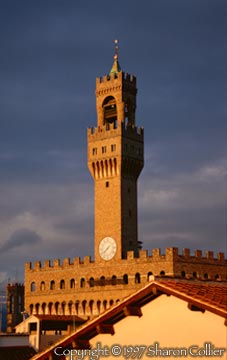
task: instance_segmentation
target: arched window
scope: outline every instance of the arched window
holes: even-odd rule
[[[70,286],[71,290],[73,288],[75,288],[75,279],[71,279],[70,282]]]
[[[140,277],[140,273],[136,273],[135,278],[135,283],[139,284],[141,282]]]
[[[111,305],[109,306],[113,306],[114,302],[113,300],[110,300],[109,304]]]
[[[215,276],[215,280],[218,280],[219,279],[219,275],[217,273]]]
[[[104,100],[103,104],[104,120],[104,125],[107,124],[114,123],[114,126],[116,126],[117,116],[117,107],[115,98],[113,96],[109,96]]]
[[[40,290],[43,291],[45,290],[45,283],[43,280],[40,285]]]
[[[100,280],[100,284],[101,286],[105,286],[105,277],[103,276],[101,276]]]
[[[193,278],[197,278],[197,273],[195,272],[193,272]]]
[[[80,280],[80,287],[83,288],[85,287],[85,280],[86,279],[82,278]]]
[[[184,278],[185,278],[186,274],[185,271],[181,271],[181,277]]]
[[[154,280],[154,277],[152,272],[148,272],[147,276],[147,280],[150,281]]]
[[[60,282],[60,289],[65,289],[65,280],[62,279]]]
[[[92,276],[89,280],[89,283],[90,287],[94,287],[95,283],[94,279]]]
[[[35,282],[32,282],[31,285],[31,292],[34,292],[35,290]]]
[[[54,290],[55,288],[55,281],[53,280],[51,280],[50,285],[50,290]]]
[[[126,274],[124,274],[123,279],[124,284],[128,284],[128,275]]]
[[[163,276],[165,275],[165,271],[163,269],[161,272],[160,270],[160,275]]]
[[[208,274],[206,272],[204,275],[204,279],[208,279]]]
[[[112,282],[111,280],[112,285],[116,285],[117,283],[117,278],[114,274],[112,277]]]

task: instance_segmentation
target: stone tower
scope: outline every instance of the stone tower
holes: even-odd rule
[[[116,40],[114,61],[109,75],[96,79],[96,93],[97,127],[88,129],[88,167],[94,180],[95,188],[95,261],[103,261],[101,262],[126,258],[127,251],[133,251],[136,258],[138,256],[141,245],[137,237],[137,179],[143,167],[144,161],[144,151],[143,128],[137,128],[135,123],[136,97],[137,90],[135,77],[126,73],[122,72],[118,60],[118,45]]]
[[[16,283],[14,284],[8,284],[7,289],[7,332],[13,332],[16,325],[21,322],[23,318],[24,302],[24,285]]]

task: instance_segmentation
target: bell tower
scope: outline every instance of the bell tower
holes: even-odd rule
[[[118,59],[118,41],[115,39],[115,50],[114,61],[109,74],[103,77],[96,79],[96,97],[97,127],[88,129],[88,167],[94,180],[95,190],[95,261],[112,261],[126,258],[127,251],[133,251],[136,257],[142,244],[137,239],[137,179],[143,167],[144,161],[144,145],[143,128],[137,128],[135,123],[136,97],[137,90],[135,76],[130,75],[121,71]]]

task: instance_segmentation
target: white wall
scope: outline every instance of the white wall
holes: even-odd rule
[[[193,345],[197,345],[203,347],[204,342],[209,342],[215,345],[216,348],[223,347],[227,348],[227,328],[224,324],[224,318],[211,313],[207,311],[205,313],[190,311],[187,307],[187,303],[184,301],[171,296],[162,295],[142,308],[143,316],[140,318],[132,316],[128,317],[114,325],[115,335],[104,334],[99,335],[92,340],[92,345],[96,347],[97,342],[101,342],[102,346],[107,345],[110,347],[114,344],[127,345],[154,345],[155,341],[159,343],[159,348],[188,348]],[[212,357],[204,356],[190,356],[191,359],[207,359]],[[227,359],[227,353],[225,352],[222,357],[215,355],[215,359],[223,358],[221,360]],[[114,356],[115,360],[125,358],[120,356]],[[178,358],[176,357],[168,356],[168,359]],[[151,359],[163,358],[154,356]]]

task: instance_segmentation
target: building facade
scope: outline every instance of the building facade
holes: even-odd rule
[[[109,75],[96,79],[96,93],[97,127],[88,129],[88,168],[94,180],[95,209],[94,260],[87,256],[83,261],[79,258],[59,260],[47,260],[42,264],[38,261],[33,264],[27,263],[25,267],[25,309],[30,314],[76,315],[85,317],[97,315],[143,286],[155,276],[161,276],[193,278],[208,280],[227,280],[226,276],[227,262],[223,253],[219,253],[215,259],[212,251],[207,251],[205,257],[199,249],[192,255],[189,249],[184,249],[181,255],[177,248],[167,248],[164,255],[160,253],[160,249],[153,249],[151,253],[141,249],[141,244],[138,239],[137,228],[137,181],[144,164],[144,143],[143,128],[137,128],[135,118],[137,89],[135,76],[124,73],[120,68],[117,50]]]

